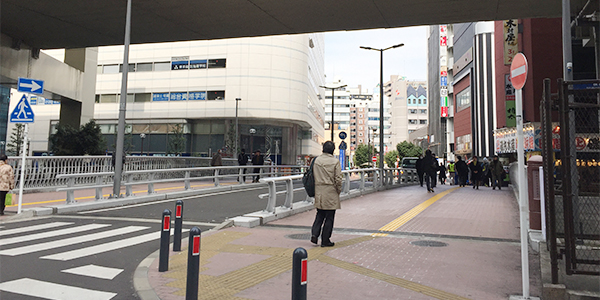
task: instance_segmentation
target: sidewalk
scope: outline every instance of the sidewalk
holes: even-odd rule
[[[410,186],[376,193],[344,201],[336,214],[335,228],[332,240],[337,244],[331,248],[322,248],[309,242],[310,228],[315,214],[313,210],[269,223],[264,226],[253,228],[232,227],[202,235],[201,249],[199,299],[291,299],[291,282],[292,252],[297,246],[308,250],[308,299],[508,299],[509,295],[522,294],[521,282],[518,208],[511,189],[499,191],[484,187],[474,191],[471,187],[437,186],[435,195],[418,186]],[[186,238],[182,252],[171,253],[168,272],[157,272],[158,260],[150,261],[147,273],[135,272],[140,276],[147,276],[151,297],[145,291],[141,299],[166,299],[185,299],[187,253]],[[531,296],[540,296],[539,270],[531,266]]]

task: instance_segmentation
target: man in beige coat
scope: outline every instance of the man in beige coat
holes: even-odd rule
[[[0,215],[4,215],[6,194],[15,187],[15,181],[12,167],[7,164],[7,157],[5,154],[1,154],[0,157],[0,203],[1,201],[0,210]]]
[[[334,142],[328,141],[323,144],[323,154],[315,158],[313,170],[315,181],[315,201],[314,205],[317,210],[317,213],[312,228],[311,242],[317,244],[318,239],[322,231],[321,242],[321,247],[330,247],[335,245],[330,240],[333,228],[335,213],[336,209],[341,209],[339,194],[340,195],[342,188],[342,178],[340,162],[333,155],[335,147]]]

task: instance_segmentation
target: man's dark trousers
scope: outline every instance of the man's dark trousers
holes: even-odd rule
[[[317,209],[317,214],[314,222],[312,228],[312,236],[319,237],[321,233],[321,227],[322,229],[322,236],[321,240],[322,240],[321,244],[325,244],[330,243],[330,238],[332,234],[333,227],[335,214],[336,210],[325,210]]]

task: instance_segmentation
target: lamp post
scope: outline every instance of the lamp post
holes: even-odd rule
[[[145,132],[140,134],[141,144],[141,151],[140,156],[143,156],[144,152],[144,140],[146,136]]]
[[[380,162],[379,165],[380,173],[383,177],[384,155],[383,151],[384,143],[384,113],[383,90],[383,52],[387,50],[404,46],[404,44],[402,43],[389,47],[380,49],[369,47],[360,46],[361,49],[380,51],[380,134],[380,145],[379,158]]]
[[[347,86],[348,85],[343,85],[341,86],[335,87],[319,86],[322,88],[326,89],[330,89],[332,92],[331,111],[331,121],[330,125],[331,135],[331,141],[334,142],[334,128],[333,130],[334,122],[334,93],[335,89],[343,88]]]

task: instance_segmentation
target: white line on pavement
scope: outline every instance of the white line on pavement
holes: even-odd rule
[[[0,231],[0,236],[7,235],[16,234],[26,232],[39,230],[68,225],[72,224],[74,223],[68,222],[52,222],[54,223],[50,223],[35,225],[24,227],[12,229],[4,230]]]
[[[44,243],[30,245],[11,249],[3,250],[0,251],[0,255],[15,256],[57,248],[81,243],[105,238],[129,233],[146,229],[150,227],[138,226],[129,226],[127,227],[91,234],[59,240],[52,241]]]
[[[80,232],[111,226],[110,224],[88,224],[85,225],[58,230],[44,232],[22,236],[15,237],[6,239],[0,239],[0,245],[4,246],[6,245],[28,241],[31,241],[46,238],[58,236]]]
[[[110,280],[114,279],[115,277],[123,271],[123,269],[112,268],[94,265],[92,264],[84,266],[63,270],[61,272],[73,274],[98,278]]]
[[[90,300],[109,300],[118,294],[64,285],[41,281],[28,278],[23,278],[21,279],[0,283],[0,290],[13,293],[46,299],[57,300],[79,300],[83,299]]]

